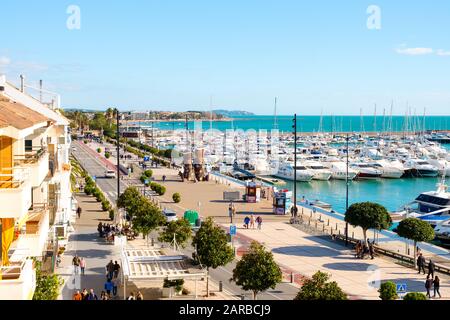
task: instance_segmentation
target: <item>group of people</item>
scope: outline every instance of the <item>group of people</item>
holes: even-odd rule
[[[81,258],[76,255],[75,255],[72,260],[72,265],[74,269],[74,274],[78,274],[80,273],[79,271],[81,270],[81,275],[83,275],[85,274],[86,262],[84,258],[82,256]]]
[[[115,225],[109,224],[102,224],[102,222],[99,222],[97,229],[98,233],[99,233],[99,237],[104,238],[108,241],[113,242],[114,242],[114,237],[120,235],[126,235],[128,238],[129,234],[134,236],[134,232],[128,227],[130,226],[123,226],[120,224]]]
[[[136,294],[133,292],[131,292],[127,299],[128,300],[144,300],[143,294],[139,291],[137,291]]]
[[[425,287],[427,294],[425,295],[429,298],[431,298],[431,293],[430,293],[433,288],[434,292],[433,298],[435,298],[437,294],[441,299],[441,295],[439,290],[440,288],[440,280],[438,276],[434,276],[435,269],[435,265],[431,258],[428,264],[428,272],[427,277],[425,281]],[[417,261],[417,265],[419,270],[418,275],[422,272],[426,275],[425,268],[426,261],[422,253],[419,253],[418,256]]]
[[[81,291],[79,290],[77,290],[74,294],[72,299],[77,301],[86,300],[99,300],[97,295],[96,294],[93,289],[90,289],[89,293],[86,288]],[[106,299],[100,299],[103,300],[108,300]]]
[[[355,246],[355,257],[359,259],[364,259],[366,255],[370,256],[372,260],[373,258],[374,260],[374,255],[375,251],[374,246],[374,241],[372,242],[369,241],[371,240],[367,240],[367,243],[361,242],[363,241],[358,241]]]
[[[250,228],[254,229],[255,227],[255,221],[258,229],[261,230],[262,224],[262,218],[263,217],[259,216],[255,219],[254,215],[252,213],[249,218],[249,216],[246,216],[244,219],[244,228],[248,229]]]

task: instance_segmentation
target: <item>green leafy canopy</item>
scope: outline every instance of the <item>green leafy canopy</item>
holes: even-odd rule
[[[397,228],[397,233],[402,237],[413,240],[419,242],[430,241],[434,239],[435,235],[434,229],[430,224],[425,221],[415,218],[409,218],[402,220],[399,224]]]
[[[372,229],[382,230],[383,229],[388,229],[392,224],[392,220],[390,216],[385,207],[375,203],[370,202],[354,203],[349,207],[345,215],[345,221],[352,225],[361,227],[365,230]]]

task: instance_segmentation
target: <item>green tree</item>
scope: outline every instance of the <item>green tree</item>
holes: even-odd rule
[[[160,226],[165,222],[165,218],[162,213],[160,209],[154,205],[154,204],[147,200],[148,201],[142,201],[135,214],[132,221],[133,229],[138,232],[143,234],[144,238],[148,238],[149,233],[154,230]]]
[[[172,198],[175,203],[179,203],[181,200],[181,195],[178,193],[174,193],[172,196]]]
[[[41,262],[35,261],[36,271],[36,288],[33,296],[33,300],[57,300],[59,293],[59,287],[63,284],[63,280],[56,274],[46,274],[42,272],[42,266]]]
[[[258,293],[268,290],[270,288],[275,289],[276,285],[282,281],[282,273],[280,268],[274,260],[272,253],[265,250],[264,246],[254,241],[253,241],[250,246],[249,250],[236,265],[233,271],[232,281],[234,281],[245,290],[254,292],[252,293],[255,301]]]
[[[427,296],[426,298],[425,294],[416,292],[411,292],[407,294],[403,297],[403,300],[411,301],[416,300],[427,300]]]
[[[330,278],[329,274],[318,271],[312,277],[312,279],[307,279],[304,283],[294,300],[347,300],[347,296],[338,285],[335,281],[327,282]]]
[[[171,243],[175,237],[177,244],[184,248],[186,247],[188,240],[192,238],[192,231],[191,226],[189,221],[183,218],[178,220],[169,222],[162,232],[161,232],[159,236],[158,241],[166,243]]]
[[[381,284],[381,285],[378,291],[380,294],[380,298],[383,300],[394,300],[398,299],[397,291],[395,283],[391,281],[387,281],[387,282]]]
[[[129,187],[119,196],[118,203],[118,207],[126,210],[128,214],[132,217],[136,214],[140,206],[143,202],[145,199],[140,193],[136,187]]]
[[[353,226],[358,226],[363,229],[364,241],[366,244],[367,240],[367,229],[375,229],[379,230],[388,229],[392,224],[392,220],[390,216],[385,207],[375,203],[369,202],[363,202],[361,203],[356,203],[351,205],[346,212],[345,217],[345,221],[349,223]]]
[[[428,223],[422,220],[415,218],[406,218],[400,222],[397,228],[397,232],[399,236],[409,239],[414,240],[414,257],[416,257],[416,252],[417,242],[421,242],[430,241],[435,238],[435,233],[433,227]]]
[[[211,268],[216,269],[217,267],[225,265],[234,259],[234,253],[228,242],[227,236],[224,230],[215,225],[211,217],[209,217],[201,226],[194,237],[192,245],[196,248],[196,257],[199,261],[199,262],[207,267],[207,296],[209,296],[209,269]]]

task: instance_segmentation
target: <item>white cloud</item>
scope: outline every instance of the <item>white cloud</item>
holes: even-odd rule
[[[10,64],[11,62],[11,61],[8,57],[2,56],[0,56],[0,66],[6,66]]]
[[[450,56],[450,51],[446,51],[441,49],[437,51],[437,55],[442,56]]]
[[[407,55],[424,55],[431,54],[435,51],[431,48],[424,48],[419,47],[415,48],[397,48],[396,51],[398,54]]]

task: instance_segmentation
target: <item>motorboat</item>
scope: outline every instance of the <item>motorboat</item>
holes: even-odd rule
[[[420,159],[414,158],[412,158],[405,161],[405,167],[409,168],[414,176],[421,177],[434,177],[438,176],[439,172],[439,170],[428,162],[428,161]]]
[[[327,165],[331,172],[331,177],[332,179],[341,180],[346,180],[347,174],[347,166],[345,162],[335,161],[333,162],[329,162],[325,163],[326,167]],[[348,171],[348,180],[354,180],[357,176],[359,172],[355,170],[349,166]]]
[[[401,178],[404,174],[404,170],[401,169],[395,166],[391,165],[389,161],[382,159],[384,160],[378,160],[373,162],[367,163],[376,169],[380,170],[382,172],[381,177],[383,178],[396,179]]]
[[[307,169],[307,167],[299,163],[298,162],[296,166],[291,162],[287,162],[280,164],[277,173],[274,174],[275,177],[277,177],[289,180],[294,180],[294,170],[296,170],[296,180],[300,182],[307,182],[311,181],[314,175],[314,173]]]
[[[352,163],[351,162],[350,167],[358,171],[357,179],[376,179],[381,177],[382,173],[382,171],[373,167],[370,164],[361,162],[355,162],[357,163]]]
[[[310,170],[313,174],[313,180],[315,180],[328,181],[331,177],[332,173],[330,169],[324,166],[321,162],[315,161],[306,161],[305,164],[306,168]]]

